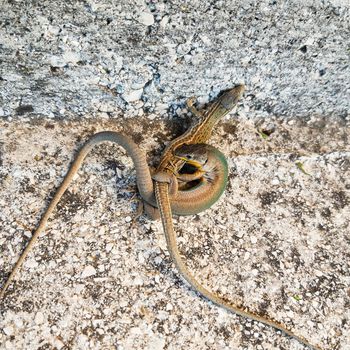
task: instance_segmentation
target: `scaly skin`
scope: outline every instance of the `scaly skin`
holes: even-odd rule
[[[221,196],[225,189],[228,181],[228,165],[225,156],[218,150],[212,146],[205,144],[192,145],[180,147],[175,154],[182,150],[186,147],[186,153],[190,153],[192,155],[192,159],[186,159],[186,163],[191,163],[193,159],[195,160],[199,159],[199,153],[204,151],[204,158],[203,163],[197,163],[199,168],[203,174],[199,180],[200,181],[198,185],[185,191],[179,191],[179,195],[183,198],[184,192],[190,192],[189,200],[195,197],[197,201],[187,203],[195,208],[192,209],[188,207],[186,215],[193,215],[188,213],[196,211],[198,213],[210,208]],[[187,173],[182,177],[180,173],[179,177],[188,182]],[[170,201],[176,200],[176,198],[171,197]]]
[[[169,194],[169,183],[172,176],[176,175],[183,163],[180,162],[191,162],[191,159],[187,159],[182,155],[178,161],[175,153],[187,145],[201,144],[208,141],[210,137],[212,129],[216,122],[231,110],[241,96],[244,90],[244,86],[238,86],[221,96],[204,115],[204,119],[184,134],[173,141],[167,147],[157,170],[158,172],[168,174],[169,180],[155,183],[155,193],[160,213],[170,255],[175,265],[179,272],[184,278],[196,291],[215,304],[224,308],[231,312],[244,316],[263,323],[283,332],[309,347],[316,350],[321,350],[321,348],[311,344],[304,338],[296,335],[279,322],[263,317],[234,304],[220,296],[212,292],[200,284],[190,272],[182,259],[179,251],[177,245],[175,232],[173,228],[172,217]],[[194,114],[199,115],[201,114],[193,109]]]
[[[19,258],[3,287],[0,293],[0,301],[4,296],[6,291],[18,271],[22,265],[26,257],[32,249],[40,234],[45,228],[48,220],[60,199],[71,183],[76,173],[77,173],[85,158],[94,146],[109,141],[117,144],[124,148],[133,160],[135,166],[137,178],[137,184],[140,194],[144,201],[154,206],[156,205],[154,194],[153,182],[150,171],[146,161],[145,153],[128,137],[119,133],[110,131],[98,133],[92,136],[81,149],[76,157],[62,183],[56,192],[47,209],[43,215],[31,239]],[[208,208],[219,198],[224,188],[227,181],[227,164],[225,158],[220,152],[212,150],[208,150],[208,154],[214,163],[214,168],[206,170],[208,172],[207,177],[215,177],[215,183],[208,182],[204,177],[198,185],[185,191],[178,191],[175,197],[171,199],[172,210],[179,215],[192,215]],[[226,171],[226,178],[216,174],[225,174]]]

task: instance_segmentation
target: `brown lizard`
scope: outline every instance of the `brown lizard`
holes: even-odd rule
[[[3,298],[7,289],[29,253],[45,228],[48,220],[62,196],[69,186],[89,152],[97,145],[108,141],[115,143],[124,148],[132,159],[135,165],[138,189],[142,199],[152,207],[156,206],[153,182],[149,168],[147,164],[145,153],[133,142],[131,138],[120,133],[111,131],[106,131],[95,134],[91,137],[80,150],[72,164],[62,183],[49,204],[29,242],[16,263],[0,292],[0,300]],[[221,182],[227,183],[227,165],[225,158],[220,152],[210,150],[204,157],[210,157],[213,166],[201,172],[201,178],[205,173],[207,178],[215,176],[215,182],[208,181],[204,178],[196,185],[184,191],[179,190],[175,190],[171,202],[172,211],[180,215],[191,215],[200,212],[213,204],[220,196],[224,187]],[[202,158],[201,150],[192,152],[194,159]],[[193,175],[187,178],[182,174],[182,181],[188,181],[193,179]],[[218,178],[215,174],[219,171],[226,176]],[[147,212],[152,215],[152,210]]]

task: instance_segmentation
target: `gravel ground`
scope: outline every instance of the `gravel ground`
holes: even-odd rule
[[[211,142],[227,156],[230,169],[229,185],[221,200],[209,210],[192,217],[173,217],[180,248],[191,271],[206,286],[243,307],[280,322],[322,349],[350,350],[350,218],[350,127],[349,2],[340,0],[320,1],[166,1],[162,2],[124,1],[12,1],[1,1],[0,32],[0,284],[4,282],[27,242],[80,145],[93,133],[104,130],[118,130],[130,135],[147,152],[150,165],[156,165],[165,144],[188,128],[191,119],[184,106],[185,99],[195,94],[201,107],[222,90],[244,82],[248,88],[237,109],[216,128]],[[269,327],[222,310],[197,295],[180,277],[170,261],[161,224],[141,217],[132,225],[138,199],[132,161],[118,147],[107,144],[96,148],[87,159],[78,176],[59,204],[44,235],[40,239],[0,305],[0,349],[192,349],[281,349],[300,350],[306,347]]]
[[[349,318],[350,291],[349,285],[350,148],[348,143],[350,129],[344,120],[315,118],[311,120],[266,118],[249,121],[236,115],[235,120],[226,120],[217,128],[212,144],[217,146],[229,157],[230,181],[223,198],[211,209],[194,217],[182,217],[174,219],[181,249],[191,270],[203,284],[243,306],[281,322],[325,349],[346,349],[350,341]],[[184,283],[170,262],[161,225],[142,216],[133,227],[131,222],[136,210],[136,187],[132,161],[118,147],[106,144],[97,147],[87,159],[78,177],[61,201],[44,236],[40,239],[2,304],[0,343],[4,349],[22,348],[43,349],[65,348],[118,349],[303,349],[299,343],[270,328],[224,311],[200,298]],[[161,119],[136,118],[120,123],[113,122],[83,121],[54,123],[49,120],[2,123],[1,148],[1,252],[0,264],[3,280],[11,269],[35,227],[50,197],[62,179],[76,150],[91,133],[103,130],[119,130],[131,135],[148,153],[153,160],[157,160],[159,145],[181,133],[181,127],[171,128]]]

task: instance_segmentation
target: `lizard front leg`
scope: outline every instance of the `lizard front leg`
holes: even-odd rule
[[[196,99],[195,97],[191,97],[186,101],[186,105],[188,109],[189,109],[192,114],[199,118],[202,118],[204,114],[204,113],[196,109],[196,107],[194,105],[195,101],[196,103]]]

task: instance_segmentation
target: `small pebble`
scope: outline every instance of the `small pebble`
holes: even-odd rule
[[[76,294],[77,292],[78,294],[84,289],[84,285],[82,284],[77,284],[75,287]]]
[[[43,313],[39,311],[39,312],[36,313],[35,319],[35,323],[38,325],[43,323],[44,321],[44,317]]]
[[[120,307],[124,307],[128,306],[128,304],[127,300],[121,300],[119,304]]]
[[[146,12],[142,12],[144,13],[141,13],[138,19],[139,22],[145,25],[149,26],[154,24],[154,16],[150,13]]]
[[[133,282],[134,285],[138,285],[139,286],[143,285],[143,281],[141,277],[139,276],[135,277],[135,278]]]
[[[92,276],[96,274],[96,271],[94,267],[90,265],[91,266],[86,266],[81,274],[81,277],[84,278]]]
[[[38,262],[36,260],[32,259],[28,260],[25,264],[26,267],[31,268],[36,268],[38,266]]]
[[[314,322],[313,322],[310,320],[308,320],[307,323],[310,328],[313,328],[314,326]]]
[[[12,326],[7,326],[9,327],[4,327],[3,330],[5,334],[10,336],[11,335],[13,334],[14,330]]]
[[[105,250],[108,252],[110,252],[113,248],[113,243],[108,243],[106,246]]]
[[[242,238],[244,236],[244,232],[242,231],[240,231],[236,233],[236,236],[240,238]]]
[[[278,178],[274,178],[271,182],[271,184],[275,186],[280,184],[280,180],[279,182]]]
[[[143,87],[142,89],[135,90],[131,90],[127,93],[122,95],[124,96],[123,97],[128,103],[133,102],[140,100],[143,93]]]

